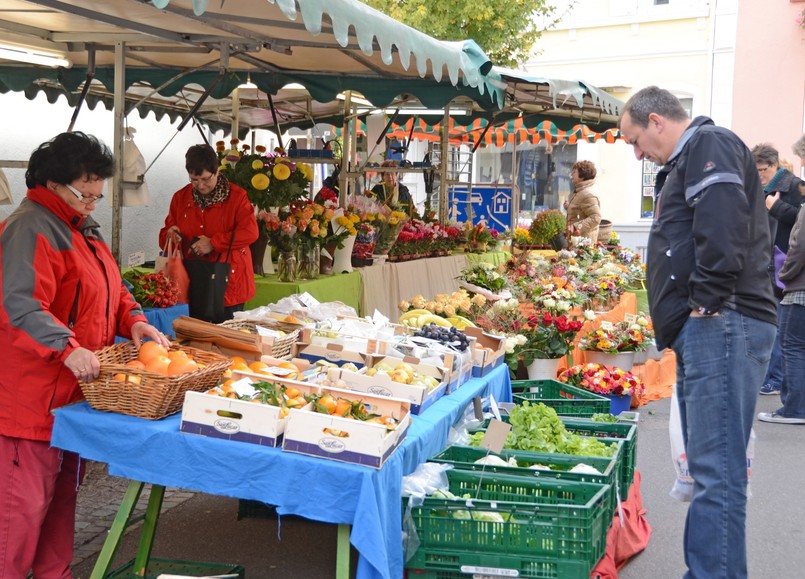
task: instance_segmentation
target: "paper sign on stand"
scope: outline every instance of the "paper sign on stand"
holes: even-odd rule
[[[496,419],[492,419],[489,424],[480,445],[492,453],[499,454],[502,450],[506,442],[509,433],[511,429],[511,425]]]

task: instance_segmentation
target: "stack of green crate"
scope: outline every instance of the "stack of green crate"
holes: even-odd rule
[[[610,403],[609,399],[580,388],[554,380],[524,380],[512,382],[513,399],[515,403],[521,403],[527,401],[536,403],[540,402],[555,409],[558,415],[580,417],[590,417],[596,413],[610,413]]]
[[[577,482],[585,482],[610,485],[610,491],[607,496],[608,509],[610,513],[614,513],[616,505],[615,489],[620,473],[620,451],[611,457],[588,457],[551,453],[540,453],[511,449],[504,450],[495,455],[506,461],[513,458],[519,466],[504,466],[488,464],[480,464],[475,462],[488,456],[489,452],[485,449],[476,447],[453,445],[431,458],[430,462],[451,464],[458,469],[532,477],[547,478]],[[598,470],[601,474],[581,472],[569,472],[572,468],[582,463]],[[533,464],[543,467],[539,469],[530,468]]]
[[[624,444],[623,451],[623,462],[619,482],[619,495],[622,500],[627,500],[629,490],[633,481],[636,464],[637,438],[638,431],[636,423],[605,423],[589,420],[560,417],[568,431],[583,436],[595,437],[604,442],[611,442],[617,440],[622,440]]]
[[[411,516],[418,535],[419,547],[406,566],[417,577],[446,579],[488,575],[531,578],[588,579],[592,570],[605,552],[607,531],[612,518],[607,503],[608,485],[453,469],[446,472],[450,491],[458,496],[469,495],[469,499],[450,500],[427,497],[421,505],[410,506]]]

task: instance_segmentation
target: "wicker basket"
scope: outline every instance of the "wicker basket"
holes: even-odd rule
[[[78,382],[87,401],[96,410],[111,411],[153,420],[159,419],[181,410],[186,391],[204,391],[217,385],[225,371],[229,368],[231,361],[226,357],[194,348],[176,345],[170,350],[183,350],[197,362],[206,366],[198,370],[184,374],[169,376],[126,366],[126,362],[137,359],[137,349],[131,341],[108,346],[96,353],[100,363],[99,377],[91,382]],[[128,381],[114,380],[114,376],[121,373],[139,379],[139,384]]]
[[[287,334],[286,336],[275,338],[271,345],[271,356],[278,359],[290,357],[293,344],[297,341],[299,333],[299,329],[287,330],[283,329]],[[257,333],[256,328],[257,325],[264,325],[264,323],[258,320],[240,319],[242,320],[228,320],[219,325],[232,329],[241,330],[245,329],[252,333]]]

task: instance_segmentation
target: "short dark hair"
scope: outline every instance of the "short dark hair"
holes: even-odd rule
[[[206,170],[213,174],[217,172],[219,167],[219,163],[217,154],[213,148],[207,144],[198,144],[190,147],[187,151],[185,157],[185,167],[188,173],[194,175],[200,175]]]
[[[42,144],[31,154],[25,176],[26,186],[32,188],[38,185],[45,186],[49,180],[62,185],[68,184],[83,176],[95,176],[106,180],[114,174],[114,158],[109,148],[95,137],[81,132],[65,132]]]
[[[591,180],[596,177],[597,173],[594,163],[588,160],[583,160],[577,162],[573,164],[571,171],[576,170],[579,176],[582,180]]]
[[[761,143],[753,147],[751,151],[753,157],[756,164],[759,163],[764,163],[768,165],[779,165],[779,153],[776,148],[769,143]]]
[[[670,120],[680,122],[690,118],[677,97],[667,90],[654,86],[650,86],[640,90],[629,98],[621,113],[620,119],[628,112],[631,122],[641,127],[647,128],[650,114],[655,113]]]

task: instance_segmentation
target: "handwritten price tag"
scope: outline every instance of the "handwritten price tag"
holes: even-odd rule
[[[632,324],[636,323],[637,319],[637,315],[635,314],[624,314],[624,319],[628,324]]]
[[[600,326],[600,330],[601,329],[605,331],[610,331],[614,330],[614,324],[610,321],[602,321]]]

